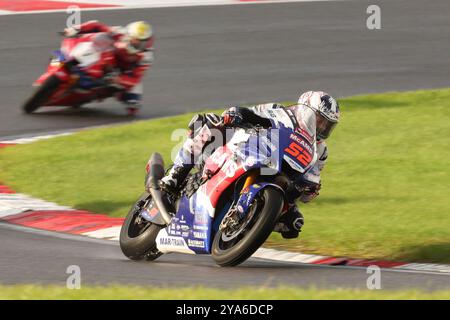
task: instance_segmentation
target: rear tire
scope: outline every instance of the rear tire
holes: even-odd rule
[[[51,96],[61,83],[60,79],[54,75],[52,75],[45,80],[33,93],[26,101],[23,105],[22,108],[25,113],[32,113],[45,103],[47,99]]]
[[[284,202],[282,192],[271,187],[261,190],[264,203],[261,208],[257,208],[252,219],[253,224],[249,228],[244,231],[245,235],[229,248],[225,248],[225,243],[222,238],[223,232],[219,229],[216,234],[212,246],[212,256],[216,263],[221,266],[235,266],[243,262],[251,256],[265,241],[271,233],[282,209]]]
[[[133,206],[126,217],[122,226],[120,234],[120,247],[125,256],[132,260],[140,260],[145,259],[149,261],[154,260],[161,255],[157,250],[156,245],[156,238],[162,227],[145,221],[141,224],[137,224],[136,221],[139,211],[139,204],[141,201],[145,201],[151,196],[147,193],[144,193]]]

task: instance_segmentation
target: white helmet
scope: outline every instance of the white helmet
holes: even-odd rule
[[[340,115],[339,104],[333,97],[326,93],[321,91],[317,92],[310,91],[301,95],[297,104],[306,106],[313,110],[315,114],[315,123],[316,133],[318,140],[327,139],[339,121]]]
[[[144,51],[152,46],[153,38],[153,33],[151,25],[143,21],[138,21],[130,23],[126,27],[126,33],[125,42],[127,42],[127,50],[131,53],[135,53]]]

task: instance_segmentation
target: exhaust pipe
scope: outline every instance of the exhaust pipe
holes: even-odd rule
[[[162,156],[158,153],[153,153],[149,161],[149,176],[147,181],[150,193],[162,217],[168,226],[171,222],[172,217],[167,210],[166,206],[164,205],[162,193],[158,185],[158,181],[162,179],[165,173],[164,166],[164,162]]]

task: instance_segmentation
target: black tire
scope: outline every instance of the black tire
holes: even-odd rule
[[[120,247],[125,256],[132,260],[140,260],[145,259],[149,261],[153,260],[159,257],[162,254],[154,254],[156,250],[156,238],[162,227],[151,223],[145,224],[142,226],[135,223],[138,211],[138,204],[150,197],[148,193],[144,193],[133,206],[126,217],[122,226],[120,234]]]
[[[23,105],[22,108],[25,113],[31,113],[38,109],[53,93],[57,89],[61,83],[61,80],[57,77],[53,75],[47,78],[33,93],[26,101]]]
[[[216,234],[212,246],[212,256],[216,263],[221,266],[235,266],[243,262],[251,256],[265,241],[271,233],[280,214],[284,203],[283,195],[279,190],[269,187],[262,190],[261,193],[264,203],[261,208],[257,208],[250,224],[247,226],[250,228],[245,230],[245,235],[229,248],[223,248],[222,237],[222,232],[220,229]]]

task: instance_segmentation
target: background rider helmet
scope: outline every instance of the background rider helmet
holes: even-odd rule
[[[127,51],[131,54],[135,54],[146,50],[151,48],[153,39],[153,33],[151,25],[143,21],[138,21],[131,23],[126,26],[126,31],[124,41],[127,45],[126,47]]]

